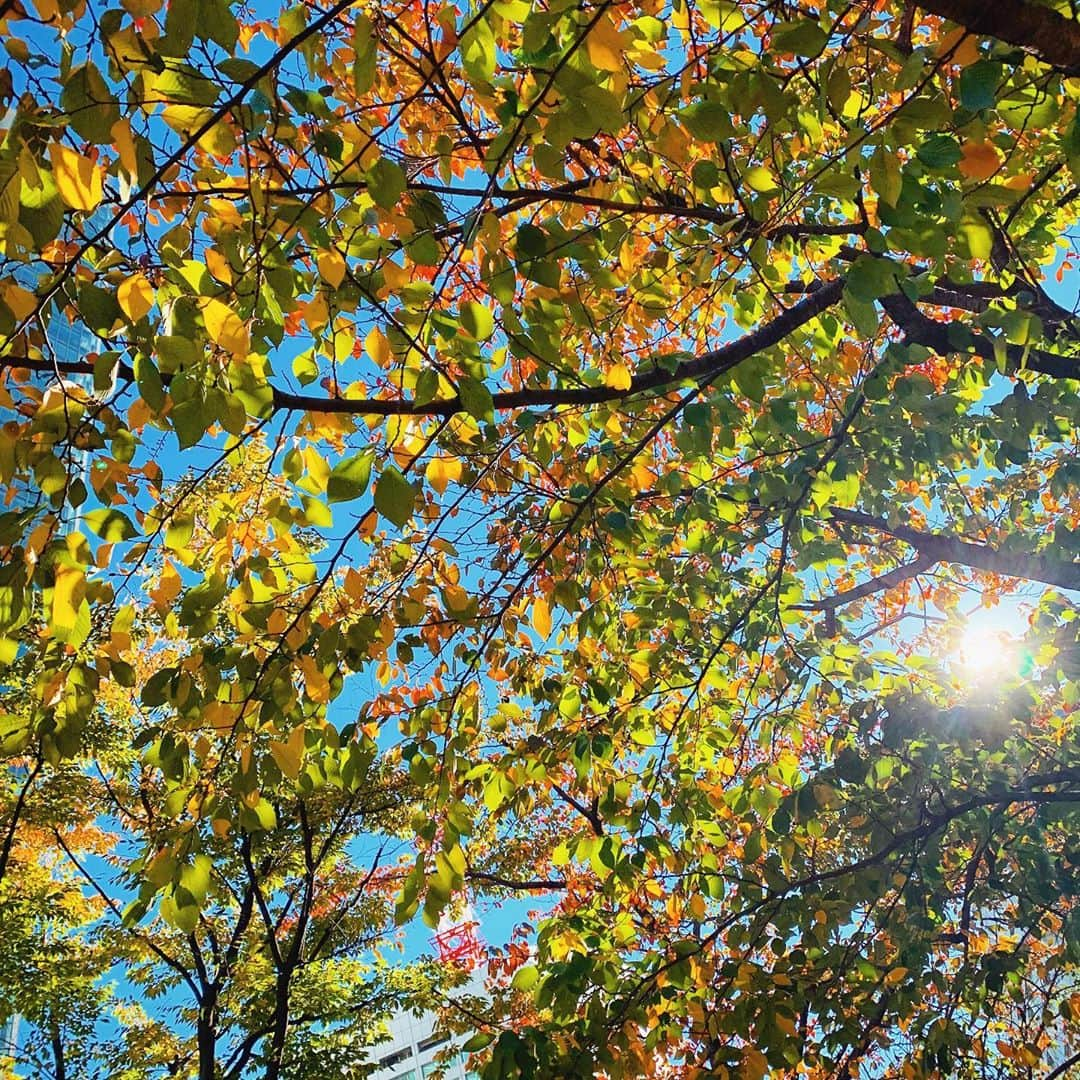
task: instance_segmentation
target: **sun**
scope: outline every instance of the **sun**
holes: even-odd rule
[[[980,609],[968,616],[958,636],[952,653],[958,676],[968,685],[983,686],[1008,680],[1019,672],[1022,660],[1022,638],[1026,629],[1026,619],[1018,607],[999,607],[991,610]]]

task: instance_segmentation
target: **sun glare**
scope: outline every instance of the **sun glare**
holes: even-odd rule
[[[1021,661],[1021,641],[1025,628],[1025,618],[1018,609],[998,609],[991,610],[982,609],[969,616],[959,635],[954,651],[956,666],[962,679],[969,684],[982,685],[1010,678],[1018,672]]]

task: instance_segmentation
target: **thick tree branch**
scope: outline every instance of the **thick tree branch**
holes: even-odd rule
[[[905,526],[891,525],[886,520],[858,511],[832,507],[830,512],[833,520],[878,531],[897,538],[911,545],[928,566],[940,562],[959,565],[1000,575],[1034,581],[1063,589],[1080,590],[1080,564],[1043,555],[1005,552],[986,544],[977,544],[944,534],[920,531]]]
[[[977,34],[988,36],[1033,52],[1052,65],[1067,69],[1080,68],[1080,23],[1042,5],[1021,0],[917,0],[924,10],[944,17]]]
[[[921,313],[913,302],[901,293],[882,298],[882,306],[909,341],[923,345],[942,355],[948,355],[964,351],[950,337],[948,324],[935,321]],[[1006,345],[1004,351],[1011,371],[1026,369],[1055,378],[1080,379],[1080,358],[1070,357],[1040,349]],[[970,338],[970,345],[976,355],[988,360],[995,360],[995,344],[985,337],[973,334]]]
[[[689,382],[708,383],[760,352],[777,344],[839,300],[843,289],[843,279],[838,278],[814,290],[810,295],[755,331],[678,366],[674,371],[660,367],[638,373],[627,389],[621,390],[604,385],[592,387],[534,388],[493,394],[493,401],[496,411],[564,405],[583,406],[630,398],[645,392],[661,390]],[[339,397],[323,398],[294,393],[274,387],[272,403],[275,411],[301,411],[329,414],[376,415],[451,416],[464,410],[459,396],[420,403],[406,399],[346,398]],[[0,360],[0,367],[16,367],[62,374],[92,374],[95,366],[87,361],[63,362],[15,357]],[[121,379],[134,381],[134,373],[128,365],[120,364],[117,369]],[[168,384],[170,377],[163,374],[163,381]]]

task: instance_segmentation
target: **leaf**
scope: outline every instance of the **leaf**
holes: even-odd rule
[[[119,286],[117,292],[117,299],[121,309],[132,323],[138,322],[152,310],[155,302],[155,292],[149,281],[141,274],[137,273],[126,278]]]
[[[98,68],[91,61],[72,70],[64,83],[60,101],[71,128],[82,138],[92,143],[104,144],[110,140],[112,127],[120,118],[120,109],[115,96],[109,89]]]
[[[612,389],[619,391],[625,391],[631,389],[633,378],[629,367],[624,363],[619,362],[611,366],[605,373],[605,384]]]
[[[733,137],[735,133],[730,111],[727,107],[719,102],[709,101],[700,101],[682,110],[679,114],[679,119],[695,138],[708,142],[719,142]],[[712,184],[700,186],[715,186],[716,180]]]
[[[877,193],[880,199],[893,206],[897,206],[902,190],[902,179],[900,163],[896,154],[882,146],[877,146],[871,158],[869,168],[869,176],[871,185]]]
[[[428,464],[425,471],[425,477],[432,486],[440,495],[444,494],[449,484],[460,480],[463,470],[461,459],[450,455],[436,455]]]
[[[365,492],[369,484],[373,458],[371,452],[363,452],[337,463],[330,472],[326,488],[327,499],[331,503],[355,500]]]
[[[973,141],[966,141],[962,146],[962,155],[959,166],[959,170],[966,178],[974,180],[984,180],[995,174],[1001,166],[1001,157],[995,146],[988,141],[977,142]]]
[[[479,420],[491,423],[494,419],[494,404],[492,395],[485,385],[480,381],[469,376],[464,376],[459,380],[457,389],[462,406],[467,413]]]
[[[470,301],[462,306],[459,315],[459,320],[462,327],[469,336],[478,341],[485,340],[490,337],[494,329],[494,318],[489,308],[482,304],[474,301]]]
[[[111,508],[99,508],[86,512],[83,516],[83,520],[93,532],[107,542],[112,543],[124,541],[131,539],[138,534],[136,528],[127,516],[119,510]]]
[[[57,571],[53,592],[50,625],[62,640],[67,640],[67,634],[75,628],[86,585],[84,572],[77,568],[62,566]]]
[[[550,635],[552,628],[552,621],[550,608],[546,599],[542,597],[538,597],[533,601],[531,619],[533,628],[540,636],[545,638]]]
[[[305,747],[306,728],[302,723],[294,728],[287,740],[270,740],[269,745],[270,753],[278,767],[285,776],[295,780],[299,774]]]
[[[381,157],[367,172],[367,188],[376,205],[387,210],[393,209],[406,189],[407,183],[405,174],[399,165],[385,157]]]
[[[83,211],[91,211],[97,208],[103,197],[103,181],[102,170],[94,161],[58,143],[52,143],[49,147],[49,154],[56,186],[63,201],[71,208]]]
[[[780,24],[773,32],[771,38],[771,52],[806,57],[814,57],[822,51],[828,42],[829,35],[816,23],[806,20],[797,22]]]
[[[169,414],[169,419],[177,436],[180,449],[187,449],[198,444],[205,434],[212,419],[207,413],[204,402],[198,396],[174,404]]]
[[[483,1049],[492,1043],[495,1039],[495,1034],[491,1032],[477,1032],[464,1042],[461,1048],[464,1053],[473,1053]]]
[[[154,412],[159,412],[164,407],[165,393],[161,377],[157,368],[149,357],[141,353],[137,353],[133,362],[133,369],[137,386],[141,397]]]
[[[377,64],[377,39],[372,21],[365,13],[358,12],[354,18],[353,43],[353,65],[352,69],[353,87],[358,96],[370,90],[373,85]]]
[[[1002,76],[1002,64],[989,60],[981,59],[962,70],[959,82],[959,98],[963,107],[975,112],[993,107],[996,99],[996,92]]]
[[[959,227],[959,232],[966,242],[970,256],[984,261],[990,259],[993,247],[993,233],[986,221],[976,220],[971,220],[962,223]]]
[[[165,535],[165,547],[171,550],[182,552],[186,550],[192,538],[194,529],[194,520],[191,516],[183,515],[174,515],[169,521]]]
[[[375,487],[374,498],[375,505],[380,514],[400,528],[404,526],[412,516],[417,491],[396,468],[389,467],[381,473]]]
[[[338,288],[345,279],[347,268],[345,258],[335,249],[319,252],[317,259],[317,263],[320,276],[333,288]]]
[[[767,194],[778,190],[778,185],[773,174],[768,168],[759,165],[749,168],[742,178],[747,187],[756,192]]]
[[[618,30],[610,15],[605,12],[594,24],[590,30],[586,39],[586,48],[591,63],[600,70],[612,73],[622,71],[625,63],[625,50],[623,36]]]
[[[202,300],[202,312],[207,331],[212,341],[223,349],[241,358],[246,357],[250,349],[250,334],[244,323],[232,309],[217,299],[210,298]]]
[[[468,16],[471,24],[467,30],[461,37],[459,44],[463,67],[470,80],[476,83],[486,83],[491,81],[494,76],[496,64],[496,49],[494,36],[487,19],[483,16],[478,17]]]
[[[922,141],[918,147],[916,153],[918,160],[928,167],[936,170],[945,169],[958,163],[962,157],[960,145],[955,138],[948,134],[937,133]]]

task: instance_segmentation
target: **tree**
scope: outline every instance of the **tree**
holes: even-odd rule
[[[692,0],[655,3],[286,6],[278,14],[213,0],[37,1],[4,3],[6,133],[0,152],[2,394],[1,647],[12,690],[0,733],[10,759],[3,864],[32,842],[46,863],[93,883],[71,934],[101,941],[135,978],[171,969],[195,1004],[155,1030],[164,1069],[200,1075],[301,1075],[336,1036],[351,1069],[378,1028],[365,1003],[389,1001],[423,971],[356,984],[368,947],[420,913],[432,924],[456,896],[535,896],[547,910],[530,949],[507,948],[489,1002],[458,1018],[486,1076],[1063,1077],[1080,1062],[1077,679],[1080,518],[1075,440],[1080,332],[1070,296],[1080,156],[1080,25],[1069,4],[1051,2]],[[978,684],[947,661],[965,609],[1022,591],[1031,599],[1023,667]],[[124,885],[100,877],[66,833],[84,804],[105,830],[131,820],[133,850],[113,853]],[[352,853],[372,835],[405,845],[385,874]],[[94,351],[72,357],[62,343],[77,323],[96,335]]]

